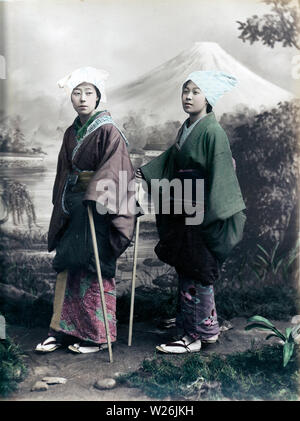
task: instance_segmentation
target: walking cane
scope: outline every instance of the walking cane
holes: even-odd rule
[[[97,241],[95,232],[95,228],[92,210],[89,204],[88,207],[88,214],[91,231],[93,246],[96,265],[97,273],[100,289],[100,293],[103,313],[106,333],[107,342],[108,346],[109,353],[109,357],[111,364],[113,361],[110,333],[109,330],[107,314],[106,307],[104,292],[103,283],[101,272],[100,263],[98,252]]]
[[[136,225],[136,229],[134,247],[133,271],[132,276],[131,298],[130,311],[129,329],[128,342],[128,346],[131,346],[132,342],[132,336],[133,320],[134,308],[135,286],[136,273],[137,253],[138,249],[139,231],[140,217],[138,217],[137,220]],[[141,183],[138,183],[138,203],[140,203],[140,191]]]

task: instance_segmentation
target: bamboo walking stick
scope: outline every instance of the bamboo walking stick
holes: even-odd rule
[[[113,357],[112,352],[111,341],[108,322],[106,307],[104,291],[102,276],[101,272],[100,263],[98,252],[97,242],[94,222],[92,210],[89,204],[88,207],[88,215],[90,224],[93,246],[95,259],[98,279],[100,288],[100,294],[101,298],[102,308],[104,319],[106,334],[107,341],[109,353],[109,357],[111,364],[113,361]]]
[[[134,248],[133,271],[132,276],[131,297],[130,311],[129,328],[128,342],[128,346],[131,346],[132,342],[133,319],[134,311],[135,286],[136,273],[137,253],[138,249],[139,231],[140,217],[137,218],[136,227],[135,239]],[[140,200],[140,191],[141,183],[138,183],[138,203]]]

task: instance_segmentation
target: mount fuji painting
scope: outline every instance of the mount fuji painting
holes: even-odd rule
[[[143,118],[151,124],[177,120],[182,121],[186,118],[186,114],[182,110],[180,97],[182,85],[190,72],[197,70],[219,70],[234,75],[238,80],[237,87],[220,99],[214,109],[216,116],[220,117],[223,113],[237,111],[240,106],[246,106],[258,112],[275,106],[279,102],[292,99],[293,95],[289,92],[264,79],[249,69],[224,50],[217,42],[197,42],[188,50],[184,51],[130,83],[115,89],[109,94],[109,105],[111,110],[119,119],[131,112],[135,114],[143,113]]]

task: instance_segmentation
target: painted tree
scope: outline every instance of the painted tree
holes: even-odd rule
[[[0,120],[0,152],[8,153],[6,152],[29,154],[43,154],[47,155],[40,146],[39,146],[33,141],[27,138],[24,134],[22,127],[22,121],[21,117],[17,115],[13,118],[8,118]]]
[[[232,152],[237,164],[237,174],[246,204],[247,210],[247,227],[243,240],[245,247],[256,246],[257,241],[266,246],[282,241],[286,238],[286,244],[282,244],[282,248],[289,248],[297,235],[293,213],[297,211],[297,199],[299,192],[299,148],[298,141],[300,134],[300,101],[296,99],[289,102],[279,103],[278,106],[258,114],[253,114],[252,110],[248,110],[241,121],[239,113],[224,115],[219,121],[229,135]],[[291,223],[292,234],[287,236],[287,229]]]
[[[298,0],[298,7],[295,0],[263,0],[263,2],[271,6],[271,13],[264,14],[263,16],[254,15],[246,20],[246,22],[237,21],[240,33],[239,37],[244,42],[248,41],[252,44],[261,41],[263,44],[273,48],[276,43],[282,44],[283,47],[294,47],[300,50],[299,39],[298,41],[300,30],[300,17],[299,12],[300,0]]]
[[[0,218],[0,224],[5,223],[8,219],[9,214],[11,213],[14,225],[24,224],[24,216],[28,217],[27,218],[27,224],[30,230],[34,225],[37,225],[36,220],[36,216],[33,202],[27,189],[25,185],[14,180],[4,179],[2,183],[3,185],[3,192],[1,197],[3,205],[6,210],[5,215],[2,220]]]
[[[12,143],[11,148],[12,146],[12,152],[25,152],[27,151],[24,133],[23,132],[21,128],[21,119],[18,115],[14,120],[13,124],[12,133]]]
[[[0,123],[0,152],[11,152],[12,146],[12,139],[11,135],[12,135],[10,127],[7,121],[6,120],[2,120]]]

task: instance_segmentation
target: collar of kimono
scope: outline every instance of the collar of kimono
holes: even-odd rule
[[[199,122],[206,121],[211,117],[215,117],[213,110],[197,120],[191,125],[187,128],[186,124],[189,120],[189,118],[185,120],[185,121],[179,130],[175,143],[175,147],[179,150],[181,149],[191,135],[195,128],[199,126],[197,125],[202,123]],[[185,136],[183,140],[182,142],[181,138],[184,134]]]
[[[99,111],[94,114],[82,125],[81,120],[80,122],[80,118],[78,115],[74,122],[74,127],[76,131],[76,140],[79,141],[84,137],[86,133],[88,128],[93,121],[102,113],[100,112]]]
[[[103,110],[94,114],[84,125],[81,126],[79,116],[75,119],[74,123],[74,127],[77,133],[76,136],[77,144],[73,150],[72,155],[72,160],[74,159],[75,155],[86,137],[103,125],[106,124],[111,124],[115,126],[119,131],[127,146],[129,144],[125,136],[115,123],[107,110]]]

